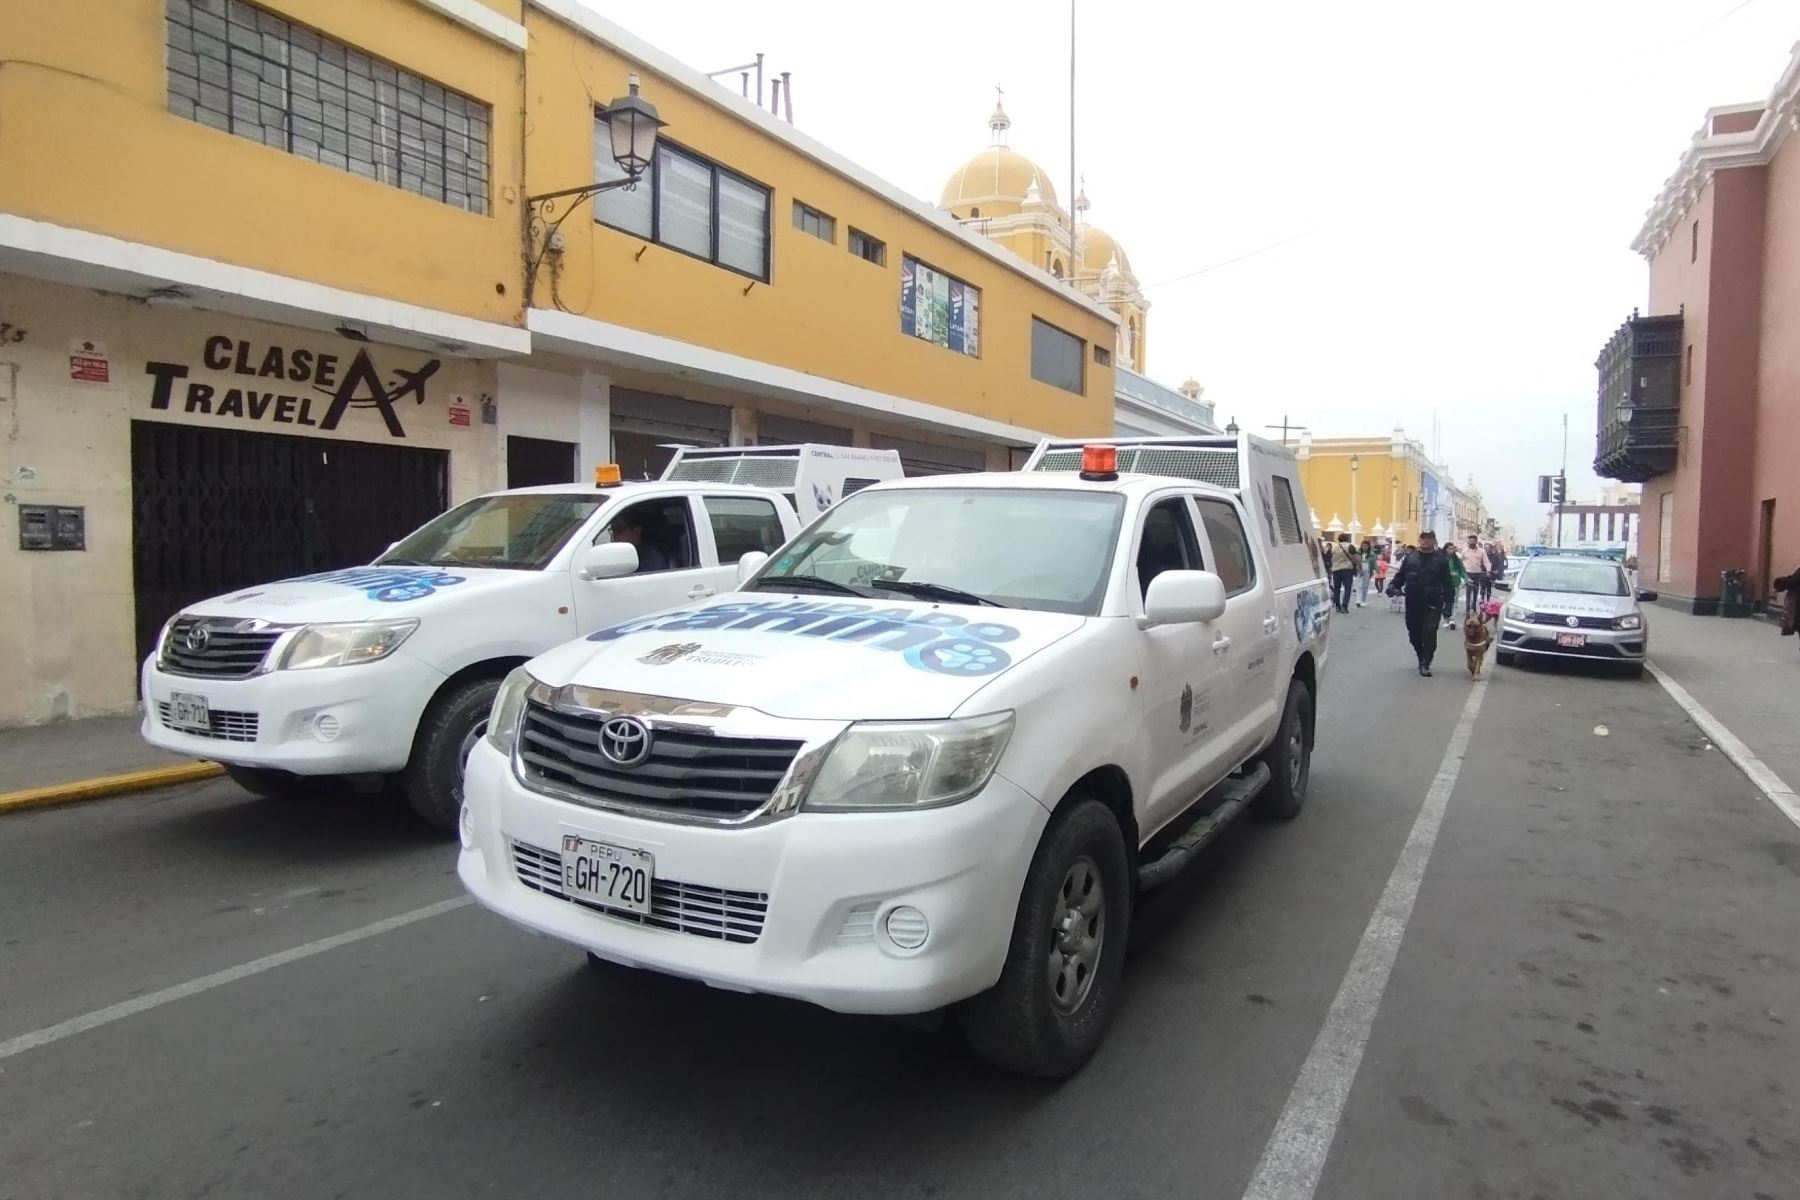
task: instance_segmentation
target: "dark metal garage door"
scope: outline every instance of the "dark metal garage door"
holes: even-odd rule
[[[444,510],[447,505],[448,451],[136,421],[132,422],[133,545],[137,651],[141,662],[168,616],[195,600],[274,579],[368,562],[392,542]]]

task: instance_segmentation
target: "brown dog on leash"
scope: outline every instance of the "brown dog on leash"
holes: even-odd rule
[[[1472,678],[1479,679],[1485,657],[1492,643],[1492,635],[1485,617],[1480,614],[1469,614],[1463,625],[1463,637],[1468,669]]]

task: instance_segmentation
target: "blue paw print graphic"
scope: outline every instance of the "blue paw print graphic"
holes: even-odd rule
[[[431,584],[422,582],[395,585],[371,589],[367,594],[372,599],[380,601],[402,601],[420,598],[434,594],[435,589]]]
[[[968,639],[946,639],[909,650],[906,657],[913,666],[938,673],[959,676],[977,676],[995,673],[1005,668],[1011,662],[1005,652],[985,643]]]

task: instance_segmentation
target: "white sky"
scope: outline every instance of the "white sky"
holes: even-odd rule
[[[1079,0],[1077,155],[1096,221],[1125,246],[1150,297],[1149,374],[1169,384],[1197,377],[1220,415],[1253,430],[1287,416],[1321,436],[1386,434],[1398,422],[1430,447],[1435,413],[1442,461],[1526,537],[1542,522],[1533,479],[1558,468],[1567,411],[1571,498],[1593,496],[1594,358],[1615,327],[1647,298],[1647,267],[1628,245],[1708,106],[1764,99],[1800,36],[1800,0],[1529,0],[1201,1]],[[903,7],[838,0],[672,0],[644,6],[586,1],[689,64],[708,72],[766,53],[769,68],[793,72],[795,125],[913,194],[935,203],[950,171],[986,144],[995,83],[1005,86],[1012,146],[1039,162],[1068,201],[1068,2]],[[1165,282],[1287,239],[1298,240],[1181,282]]]

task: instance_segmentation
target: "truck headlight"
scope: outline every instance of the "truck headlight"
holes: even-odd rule
[[[1636,630],[1642,626],[1642,617],[1636,614],[1627,614],[1616,619],[1614,623],[1615,628],[1622,630]]]
[[[1011,711],[965,719],[933,722],[868,722],[854,724],[839,738],[808,792],[803,809],[816,812],[902,811],[942,806],[966,800],[981,790],[990,779],[1015,725]]]
[[[302,627],[289,644],[279,664],[280,668],[295,670],[360,664],[379,660],[391,654],[419,625],[417,618],[385,621],[315,624]]]
[[[537,681],[521,666],[512,670],[502,682],[491,709],[485,737],[490,744],[502,754],[510,758],[518,735],[529,689]]]

